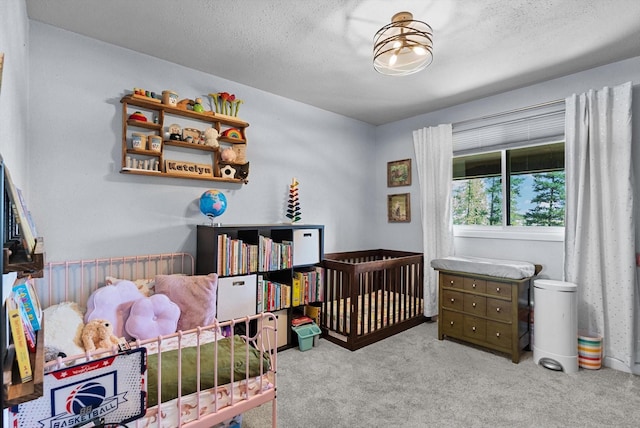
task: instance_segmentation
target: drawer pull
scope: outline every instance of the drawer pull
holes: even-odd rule
[[[501,292],[500,291],[500,287],[497,287],[496,290],[497,293]]]
[[[496,337],[500,337],[500,333],[498,331],[496,334]]]
[[[454,303],[456,301],[454,300],[456,299],[452,298],[450,299],[451,303]]]
[[[472,328],[472,331],[476,332],[474,331],[476,331],[476,327],[474,325]]]
[[[473,283],[472,285],[472,289],[473,287],[475,290],[476,286],[476,283]]]
[[[499,314],[500,310],[500,307],[497,307],[496,309],[496,313],[497,311]]]
[[[472,305],[475,309],[476,306],[476,302],[473,302]]]
[[[312,237],[312,233],[303,233],[303,237]]]
[[[453,285],[454,284],[454,280],[450,280],[450,284]]]
[[[453,326],[454,325],[454,321],[450,321],[450,325]]]
[[[232,281],[232,286],[243,286],[245,285],[245,281],[234,281],[233,283]]]

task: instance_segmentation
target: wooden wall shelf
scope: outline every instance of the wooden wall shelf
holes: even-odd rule
[[[3,392],[4,396],[3,403],[3,407],[6,408],[39,398],[43,393],[44,363],[44,316],[41,329],[37,333],[37,338],[36,353],[30,353],[30,358],[33,374],[33,380],[29,382],[21,383],[18,371],[13,362],[13,357],[3,370],[3,379],[11,379],[11,383],[3,382]],[[7,355],[11,356],[11,352]]]
[[[121,173],[162,177],[180,178],[246,184],[249,178],[237,174],[233,177],[223,177],[220,170],[225,165],[245,165],[249,163],[244,158],[247,142],[245,133],[248,123],[232,116],[220,115],[210,111],[197,112],[163,104],[154,99],[145,98],[134,95],[127,95],[122,98],[122,146]],[[221,148],[166,138],[165,133],[170,125],[175,123],[183,127],[193,127],[194,120],[201,124],[200,132],[211,127],[215,128],[220,135],[218,139]],[[201,175],[167,171],[166,160],[183,162],[173,157],[183,155],[180,149],[189,149],[197,157],[199,153],[203,155],[202,165],[211,165],[211,174]],[[129,142],[133,130],[149,136],[159,136],[163,139],[161,151],[134,149]],[[220,154],[224,147],[232,147],[241,158],[237,163],[222,162]],[[146,122],[129,118],[130,115],[139,109],[152,116]],[[237,128],[242,138],[237,138],[222,136],[223,131]],[[148,161],[146,165],[138,166],[139,161]],[[167,148],[174,151],[167,156]],[[187,163],[193,163],[190,159]]]

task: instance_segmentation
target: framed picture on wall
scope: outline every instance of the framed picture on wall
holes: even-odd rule
[[[405,159],[396,161],[388,162],[387,171],[387,181],[388,187],[406,186],[411,185],[411,159]]]
[[[388,195],[388,199],[387,203],[388,207],[388,222],[411,222],[410,193],[404,193],[402,194],[396,194]]]

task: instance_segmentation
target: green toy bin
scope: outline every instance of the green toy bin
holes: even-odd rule
[[[312,348],[313,346],[314,337],[318,336],[321,332],[320,328],[314,323],[306,324],[291,328],[298,335],[299,351],[306,351]]]

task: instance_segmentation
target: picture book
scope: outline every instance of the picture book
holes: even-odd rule
[[[33,379],[33,374],[29,356],[29,352],[22,318],[20,312],[20,307],[21,301],[12,294],[6,299],[7,314],[9,321],[13,342],[15,349],[15,355],[19,371],[20,379],[22,383],[28,382]]]
[[[37,293],[34,287],[34,283],[32,277],[26,276],[28,277],[19,278],[14,282],[12,290],[21,300],[25,310],[28,320],[30,323],[34,332],[36,332],[41,329],[42,310]]]

